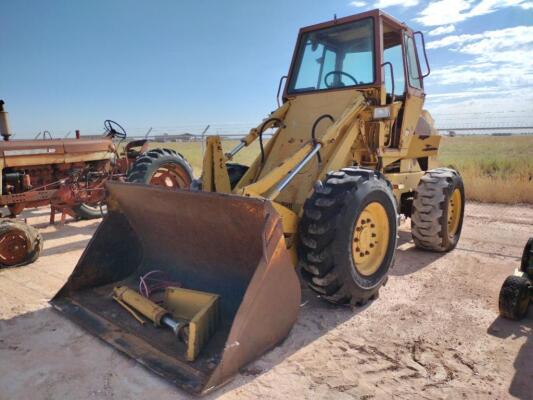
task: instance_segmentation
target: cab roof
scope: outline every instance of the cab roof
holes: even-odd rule
[[[307,32],[342,24],[362,19],[371,17],[376,18],[380,18],[386,23],[395,27],[399,29],[411,30],[406,24],[399,21],[390,15],[386,13],[380,9],[376,9],[340,18],[335,18],[331,20],[316,24],[315,24],[300,28],[299,33]]]

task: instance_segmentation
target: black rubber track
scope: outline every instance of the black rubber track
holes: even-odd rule
[[[321,295],[325,300],[338,304],[346,304],[361,305],[378,296],[379,289],[386,281],[389,269],[393,263],[396,245],[397,227],[397,208],[390,183],[378,171],[354,167],[329,173],[324,181],[316,187],[311,197],[306,201],[299,228],[299,257],[302,276],[307,282],[309,287]],[[388,246],[383,262],[373,275],[363,276],[356,270],[352,256],[352,243],[354,226],[362,210],[371,202],[379,202],[386,211],[390,228]]]
[[[499,311],[501,316],[513,320],[518,320],[524,317],[527,313],[529,302],[529,287],[531,283],[526,277],[512,275],[507,277],[502,286],[499,297]]]
[[[156,171],[163,165],[171,163],[179,165],[187,174],[191,183],[193,178],[192,168],[183,155],[171,149],[163,148],[159,148],[148,151],[138,158],[131,167],[127,175],[127,181],[135,183],[144,183],[148,184]]]

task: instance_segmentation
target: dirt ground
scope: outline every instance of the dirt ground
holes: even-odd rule
[[[498,318],[497,297],[503,280],[518,264],[522,249],[528,237],[533,235],[533,206],[497,206],[470,203],[467,207],[463,236],[456,250],[444,255],[419,251],[414,248],[407,227],[401,232],[396,264],[378,300],[355,310],[330,306],[304,288],[299,320],[284,343],[245,369],[230,383],[207,398],[240,399],[260,398],[273,399],[302,398],[349,399],[416,398],[439,399],[479,398],[502,399],[512,398],[533,399],[533,306],[523,322],[511,322]],[[28,220],[39,228],[45,239],[45,249],[40,259],[30,266],[0,270],[0,399],[180,399],[188,396],[82,330],[52,310],[47,303],[69,275],[97,225],[98,221],[72,222],[64,226],[47,226],[47,209],[26,212]]]

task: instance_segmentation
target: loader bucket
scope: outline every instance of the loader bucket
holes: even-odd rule
[[[238,196],[203,192],[178,191],[138,184],[108,183],[108,214],[100,225],[67,282],[51,302],[55,308],[85,329],[166,379],[192,394],[203,394],[228,381],[241,368],[281,342],[288,334],[296,319],[300,301],[300,284],[285,243],[280,218],[269,201]],[[178,340],[170,330],[148,324],[142,325],[112,299],[112,289],[118,285],[137,289],[140,276],[153,269],[162,270],[180,283],[182,288],[218,295],[218,324],[215,332],[193,361],[187,361],[185,344]]]

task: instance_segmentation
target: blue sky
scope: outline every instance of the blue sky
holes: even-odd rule
[[[103,120],[109,118],[122,122],[132,134],[143,134],[151,125],[155,132],[190,130],[194,132],[209,123],[223,130],[234,129],[241,133],[246,125],[255,123],[276,107],[275,95],[279,78],[287,72],[299,27],[331,19],[335,13],[340,17],[379,7],[414,28],[424,31],[428,45],[432,74],[426,81],[427,107],[445,124],[448,117],[477,120],[479,113],[494,109],[499,113],[486,117],[501,122],[516,121],[533,122],[522,110],[533,110],[533,0],[441,0],[428,2],[419,0],[330,1],[207,1],[49,0],[0,0],[0,23],[2,35],[0,42],[0,97],[6,101],[13,131],[20,137],[29,137],[46,128],[59,137],[77,128],[85,132],[100,132]]]

